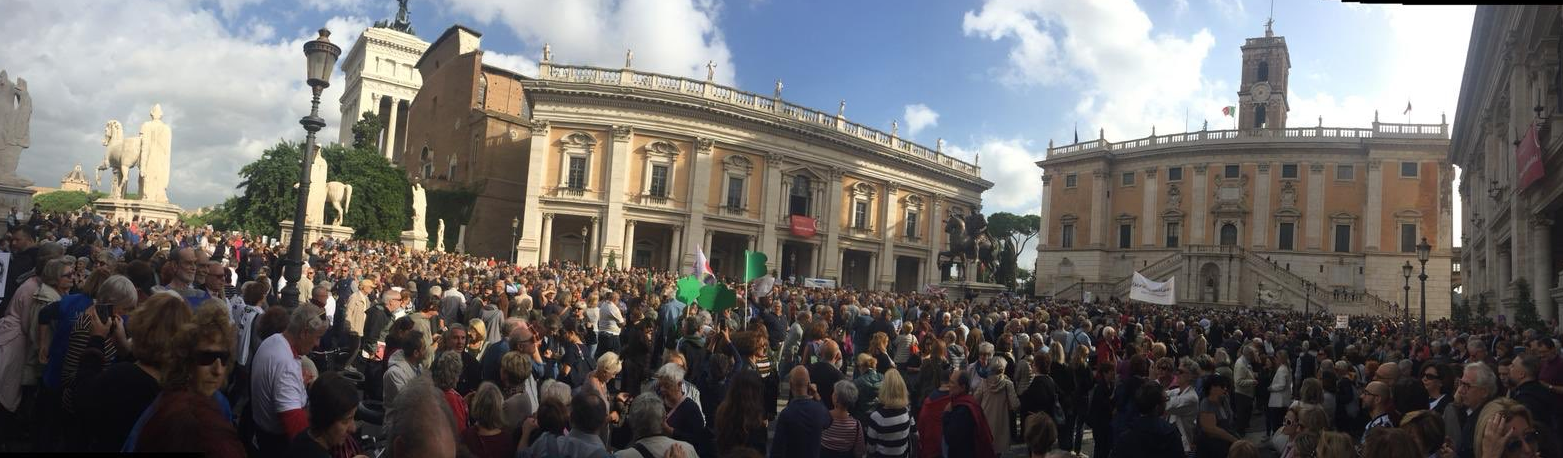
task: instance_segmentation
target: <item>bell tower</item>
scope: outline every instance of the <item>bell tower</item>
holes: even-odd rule
[[[1238,128],[1243,130],[1262,128],[1280,129],[1286,127],[1286,117],[1289,110],[1287,99],[1287,86],[1289,79],[1289,53],[1284,37],[1274,36],[1272,28],[1273,20],[1267,20],[1264,37],[1247,38],[1242,48],[1242,76],[1239,91]]]

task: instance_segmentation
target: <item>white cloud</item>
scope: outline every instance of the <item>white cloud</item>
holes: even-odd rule
[[[1107,0],[1091,2],[1064,0],[987,0],[979,11],[967,11],[962,25],[965,34],[1009,43],[1008,66],[997,71],[999,80],[1018,90],[1036,86],[1064,86],[1082,95],[1074,110],[1084,133],[1105,129],[1107,138],[1114,141],[1149,136],[1152,126],[1161,126],[1161,133],[1180,131],[1186,121],[1195,130],[1202,118],[1226,103],[1232,90],[1224,81],[1205,79],[1200,70],[1215,41],[1211,33],[1203,29],[1187,37],[1155,33],[1148,15],[1130,0]]]
[[[1043,145],[1036,145],[1031,140],[1021,137],[1008,138],[990,138],[974,139],[970,145],[948,144],[947,148],[948,154],[969,162],[978,161],[982,169],[982,177],[994,183],[994,187],[983,194],[984,213],[1004,211],[1020,214],[1040,212],[1040,175],[1043,171],[1034,164],[1043,157]]]
[[[678,76],[705,78],[707,61],[715,62],[715,79],[721,84],[733,84],[736,74],[731,55],[716,21],[721,9],[717,0],[584,0],[561,2],[550,0],[447,0],[453,10],[486,25],[497,22],[506,27],[535,51],[547,43],[551,45],[554,61],[564,64],[583,64],[617,68],[623,65],[626,50],[633,49],[635,68]]]
[[[1216,11],[1228,19],[1231,20],[1241,19],[1245,14],[1245,9],[1242,0],[1209,0],[1211,7]]]
[[[924,104],[919,103],[905,106],[903,116],[907,124],[907,136],[910,137],[916,136],[919,132],[928,127],[933,127],[938,125],[939,114]]]
[[[482,59],[484,64],[515,72],[525,76],[534,77],[538,76],[538,63],[534,60],[520,55],[508,54],[492,51],[484,51]]]
[[[170,200],[187,208],[214,204],[235,193],[238,170],[280,139],[302,141],[304,134],[297,121],[309,110],[309,89],[304,85],[302,43],[314,37],[314,27],[290,28],[279,33],[261,22],[228,26],[220,18],[245,2],[227,2],[213,7],[194,0],[167,1],[135,0],[108,3],[78,0],[54,2],[23,2],[10,5],[0,24],[12,41],[0,49],[0,58],[12,75],[27,78],[33,92],[32,147],[24,152],[18,172],[43,186],[52,186],[78,161],[89,171],[102,161],[101,131],[108,119],[120,120],[133,135],[154,102],[161,104],[173,134]],[[337,138],[338,94],[343,86],[341,73],[336,74],[319,108],[328,125],[318,136],[323,141]],[[366,18],[331,18],[332,41],[346,49],[369,22]],[[179,33],[145,34],[146,23]]]

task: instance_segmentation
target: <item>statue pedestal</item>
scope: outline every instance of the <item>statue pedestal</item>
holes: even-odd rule
[[[306,247],[323,238],[330,238],[343,241],[350,240],[354,233],[354,229],[349,227],[333,225],[310,224],[306,222],[304,232],[304,242]],[[291,235],[294,228],[294,222],[290,220],[280,222],[281,240],[285,243],[291,240]]]
[[[178,222],[182,209],[178,206],[170,203],[139,200],[131,200],[119,198],[101,198],[93,203],[94,209],[110,221],[130,221],[138,216],[141,221],[154,221],[166,224]]]
[[[403,231],[400,236],[400,240],[404,246],[414,252],[427,250],[429,238],[427,232],[417,231]]]
[[[0,212],[8,212],[10,208],[15,208],[19,215],[28,215],[32,209],[32,199],[36,191],[23,186],[8,184],[0,184]]]
[[[1005,287],[998,284],[969,281],[952,281],[941,282],[939,286],[945,290],[945,299],[954,300],[964,299],[968,292],[975,294],[974,302],[985,303],[991,301],[993,297],[1006,291]]]

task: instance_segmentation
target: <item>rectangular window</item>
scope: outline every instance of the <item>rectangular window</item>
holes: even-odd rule
[[[1135,183],[1135,174],[1132,172],[1125,172],[1121,174],[1121,181],[1122,186],[1133,186]]]
[[[1132,225],[1125,224],[1119,226],[1119,239],[1118,248],[1123,249],[1131,248],[1132,244]]]
[[[727,200],[726,204],[728,208],[735,209],[739,209],[743,208],[744,187],[744,179],[740,177],[729,177],[728,181]]]
[[[569,158],[568,175],[567,186],[572,189],[580,190],[586,188],[587,162],[587,158],[577,156]]]
[[[1288,222],[1284,222],[1279,224],[1278,235],[1279,237],[1277,247],[1281,250],[1294,250],[1295,228],[1295,223]]]
[[[1400,252],[1405,253],[1415,253],[1417,241],[1416,239],[1417,233],[1417,228],[1415,224],[1401,224],[1400,229]]]
[[[1461,265],[1459,262],[1455,262],[1453,263],[1452,264],[1452,272],[1459,273],[1461,270]]]
[[[651,196],[660,197],[667,197],[668,193],[668,166],[664,165],[653,165],[651,171],[651,180],[648,192]]]
[[[1336,165],[1336,180],[1354,180],[1354,167],[1351,165]]]
[[[1293,179],[1298,178],[1298,164],[1282,164],[1281,169],[1281,178],[1286,179]]]
[[[1077,187],[1078,181],[1077,174],[1066,174],[1065,179],[1065,188],[1073,188]]]
[[[1415,162],[1400,162],[1400,176],[1406,178],[1415,178],[1419,176],[1419,164]]]
[[[867,227],[869,212],[869,203],[866,201],[855,201],[854,206],[853,220],[854,222],[853,227],[859,229],[866,229]]]
[[[1340,225],[1335,225],[1335,229],[1334,252],[1347,253],[1351,251],[1351,226],[1342,224]]]
[[[1166,237],[1165,244],[1167,248],[1179,248],[1180,227],[1180,223],[1166,223]]]
[[[911,211],[907,211],[903,224],[904,230],[904,237],[907,239],[916,239],[918,235],[917,233],[919,212]]]
[[[1224,174],[1223,174],[1225,178],[1238,178],[1240,174],[1240,165],[1230,164],[1232,165],[1225,165],[1224,168]]]
[[[1062,226],[1061,241],[1061,248],[1073,248],[1075,237],[1075,226],[1072,224],[1066,224]]]
[[[1182,173],[1183,169],[1180,167],[1168,167],[1167,180],[1170,181],[1182,181]]]

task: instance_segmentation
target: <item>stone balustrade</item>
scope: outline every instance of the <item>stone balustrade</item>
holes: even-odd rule
[[[1379,138],[1388,139],[1449,139],[1448,124],[1403,124],[1374,122],[1371,128],[1313,127],[1298,127],[1279,129],[1219,130],[1152,136],[1118,142],[1109,142],[1104,139],[1095,139],[1062,146],[1049,146],[1046,157],[1053,158],[1087,152],[1104,150],[1116,153],[1134,151],[1147,151],[1162,147],[1183,146],[1196,146],[1250,141],[1256,139],[1298,139],[1317,142],[1324,141],[1357,142],[1363,139]]]
[[[704,81],[639,71],[628,68],[614,69],[585,66],[561,65],[543,62],[539,74],[542,80],[630,87],[697,97],[772,114],[787,120],[819,128],[829,129],[844,135],[879,145],[974,178],[980,178],[980,167],[931,148],[911,142],[892,134],[849,121],[839,114],[830,114],[784,101],[778,97],[764,96]]]

